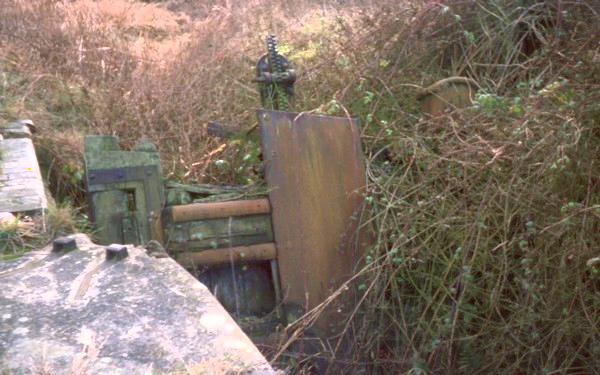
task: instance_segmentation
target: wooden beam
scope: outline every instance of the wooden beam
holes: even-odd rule
[[[176,254],[176,261],[186,268],[191,268],[195,266],[208,266],[228,263],[232,261],[236,263],[254,261],[267,261],[276,259],[277,255],[276,248],[274,243],[261,244],[228,248],[223,248],[210,250],[206,250],[199,252],[187,252]]]
[[[167,209],[167,214],[174,223],[211,219],[224,218],[249,215],[266,214],[270,213],[271,209],[268,199],[264,198],[263,199],[231,201],[227,202],[207,203],[197,203],[185,205],[172,206]]]

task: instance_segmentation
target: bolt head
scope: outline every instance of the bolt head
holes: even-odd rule
[[[65,252],[77,249],[77,245],[75,239],[71,237],[62,236],[57,238],[53,241],[52,253],[56,253],[61,252]]]
[[[32,132],[33,134],[37,129],[37,128],[33,121],[30,119],[22,119],[17,121],[23,125],[28,127]]]
[[[126,246],[125,245],[117,244],[112,244],[108,246],[107,246],[105,250],[105,259],[108,261],[114,260],[117,261],[121,260],[127,257],[128,255],[128,251]]]

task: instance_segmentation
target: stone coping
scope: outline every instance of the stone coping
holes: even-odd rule
[[[78,249],[70,250],[68,242],[58,243],[54,253],[51,246],[30,253],[14,261],[0,263],[0,373],[27,373],[36,368],[55,374],[87,373],[92,374],[161,374],[165,373],[256,374],[273,374],[277,373],[214,297],[207,288],[170,258],[155,258],[139,247],[111,248],[121,255],[106,261],[106,247],[95,245],[85,234],[73,235]]]

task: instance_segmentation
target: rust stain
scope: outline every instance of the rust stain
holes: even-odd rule
[[[360,255],[360,250],[353,246],[352,240],[357,228],[356,215],[363,201],[362,190],[365,185],[365,171],[357,124],[355,119],[271,111],[258,111],[261,130],[266,179],[270,188],[269,197],[271,201],[274,233],[281,276],[282,291],[285,297],[284,302],[297,304],[309,310],[321,303],[344,282],[352,276],[356,262]],[[315,324],[322,332],[333,333],[337,330],[336,323],[342,320],[335,314],[348,312],[341,299],[339,304],[327,310]]]

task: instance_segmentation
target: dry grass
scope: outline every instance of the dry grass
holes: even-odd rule
[[[27,244],[33,241],[39,237],[39,234],[42,230],[41,224],[32,220],[29,218],[24,218],[21,220],[16,217],[13,219],[4,219],[0,224],[0,253],[1,259],[10,259],[21,254],[24,251],[29,250]]]
[[[81,155],[80,143],[84,133],[119,134],[126,148],[144,135],[159,144],[167,177],[205,182],[238,183],[257,179],[257,143],[231,142],[224,144],[207,136],[205,128],[208,121],[215,121],[234,129],[249,129],[255,124],[254,109],[259,106],[258,93],[251,81],[256,60],[264,51],[264,36],[270,31],[278,32],[282,40],[292,41],[300,51],[321,35],[338,11],[310,7],[310,3],[293,6],[256,0],[242,4],[214,3],[205,17],[192,19],[187,14],[170,12],[157,5],[123,1],[67,2],[10,0],[1,11],[0,37],[6,46],[0,53],[5,78],[15,81],[4,85],[11,100],[0,112],[6,118],[29,116],[40,125],[40,140],[47,143],[54,165],[64,166],[65,170],[53,169],[54,181],[64,181],[71,186],[52,189],[59,196],[72,195],[81,190],[81,181],[69,181],[82,166],[70,151],[75,150]],[[318,45],[297,56],[296,62],[304,62],[324,46]],[[225,163],[212,163],[221,158]],[[66,153],[57,147],[66,146]],[[64,143],[73,140],[71,147]]]
[[[253,109],[259,105],[257,92],[250,80],[267,31],[274,31],[285,44],[283,49],[300,70],[295,109],[344,115],[347,111],[360,117],[368,163],[369,189],[366,227],[373,229],[376,239],[355,282],[359,295],[356,311],[347,323],[354,354],[352,363],[339,362],[340,372],[394,373],[559,373],[582,374],[600,372],[600,271],[595,260],[600,247],[599,168],[600,76],[600,11],[593,2],[455,1],[445,3],[376,1],[373,7],[302,2],[215,2],[193,9],[181,1],[170,1],[170,7],[187,13],[166,13],[165,6],[104,2],[63,2],[10,0],[0,11],[0,62],[2,70],[0,117],[33,117],[41,127],[39,138],[57,196],[81,197],[81,138],[86,133],[118,134],[126,147],[143,135],[158,143],[168,177],[182,180],[227,183],[253,182],[260,179],[258,141],[251,135],[224,142],[206,136],[205,125],[209,119],[240,130],[255,125]],[[474,107],[433,118],[422,115],[416,96],[419,89],[448,76],[467,76],[481,87]]]
[[[366,265],[359,274],[365,278],[356,285],[361,297],[347,331],[357,355],[351,363],[339,361],[343,373],[363,370],[369,373],[599,373],[600,272],[594,260],[600,248],[600,164],[600,109],[596,103],[600,97],[598,55],[600,13],[584,2],[565,5],[534,3],[519,8],[512,2],[456,2],[445,6],[438,4],[388,9],[364,20],[371,32],[362,42],[369,54],[368,59],[356,52],[348,59],[362,68],[358,80],[340,90],[337,98],[350,112],[363,114],[363,138],[369,158],[368,226],[377,237],[365,260]],[[422,115],[414,98],[419,87],[453,75],[469,76],[481,85],[474,107],[435,118]]]
[[[446,6],[432,3],[395,5],[374,14],[366,14],[361,22],[366,34],[344,33],[335,55],[327,55],[338,66],[319,69],[323,82],[334,86],[333,102],[323,102],[322,110],[343,115],[345,109],[363,119],[363,142],[368,155],[369,192],[366,225],[377,237],[354,284],[359,293],[357,308],[346,327],[355,355],[351,363],[340,357],[336,372],[397,373],[564,373],[583,374],[599,372],[600,271],[595,260],[600,248],[600,188],[599,184],[600,126],[598,51],[600,11],[583,2],[566,4],[501,2],[453,2]],[[415,98],[420,88],[448,76],[468,76],[480,85],[474,107],[433,118],[423,115]],[[322,309],[321,305],[290,328],[291,343]],[[335,81],[340,73],[347,82]]]
[[[75,209],[69,203],[55,204],[52,200],[48,206],[47,212],[43,215],[30,216],[18,215],[11,219],[6,219],[0,220],[0,260],[5,259],[11,259],[17,257],[30,250],[44,246],[53,239],[59,236],[71,234],[89,230],[88,224],[81,215],[79,209]]]

